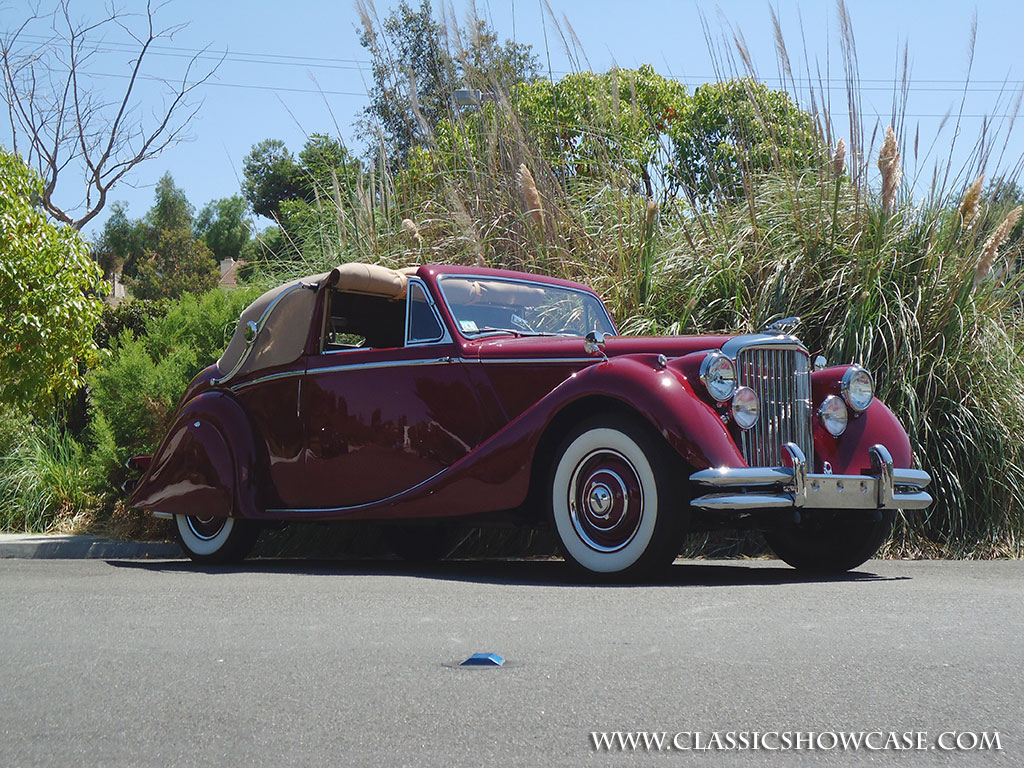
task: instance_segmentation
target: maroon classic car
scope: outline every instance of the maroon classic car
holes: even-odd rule
[[[871,373],[856,365],[823,367],[791,333],[796,318],[780,321],[758,334],[732,336],[620,337],[599,296],[583,285],[547,277],[481,268],[427,265],[401,270],[351,263],[268,291],[244,311],[225,354],[188,385],[168,433],[152,457],[140,457],[144,471],[131,496],[132,506],[174,519],[181,544],[194,561],[225,562],[245,557],[263,524],[285,521],[374,519],[387,522],[401,537],[406,555],[442,556],[443,532],[454,523],[477,525],[498,519],[552,526],[568,561],[589,572],[633,577],[674,560],[685,535],[698,529],[761,528],[774,552],[796,568],[839,572],[861,565],[887,540],[896,510],[927,506],[929,475],[914,468],[909,438],[892,412],[874,396]]]

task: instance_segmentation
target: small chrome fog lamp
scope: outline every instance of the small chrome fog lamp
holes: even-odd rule
[[[756,394],[750,387],[738,387],[733,396],[731,406],[733,417],[738,426],[745,430],[752,428],[758,422],[760,404]]]
[[[840,436],[845,431],[848,421],[848,413],[846,405],[841,398],[830,394],[822,403],[818,410],[818,416],[821,423],[830,434],[836,437]]]

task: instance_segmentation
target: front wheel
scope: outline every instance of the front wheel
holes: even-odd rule
[[[558,451],[550,485],[550,512],[552,522],[567,560],[590,573],[642,576],[671,563],[678,553],[686,527],[688,510],[679,479],[688,475],[675,465],[670,450],[647,425],[625,417],[601,417],[581,423],[567,437]]]
[[[891,533],[895,515],[893,511],[881,512],[881,519],[838,519],[836,514],[823,510],[813,510],[803,513],[807,520],[800,525],[790,528],[766,532],[765,537],[770,548],[784,561],[798,570],[821,573],[841,573],[856,568],[871,558],[888,539]]]
[[[195,562],[214,564],[231,563],[241,561],[250,552],[259,534],[259,529],[252,521],[231,517],[185,515],[177,514],[175,518],[177,538],[187,555]]]

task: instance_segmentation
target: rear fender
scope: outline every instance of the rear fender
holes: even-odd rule
[[[132,492],[129,505],[143,510],[173,514],[197,514],[248,517],[258,516],[259,504],[256,476],[257,458],[253,433],[245,412],[231,396],[222,392],[206,392],[191,399],[180,409],[173,424],[154,455],[148,468]]]

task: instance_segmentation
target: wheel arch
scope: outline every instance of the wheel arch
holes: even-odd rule
[[[591,394],[569,402],[549,421],[537,444],[531,463],[530,487],[525,508],[536,515],[540,515],[541,504],[558,449],[566,438],[577,425],[594,416],[617,416],[630,419],[643,427],[663,446],[664,450],[674,455],[688,467],[688,462],[672,446],[646,415],[629,403],[612,395]]]
[[[175,514],[194,514],[197,509],[209,510],[219,515],[249,518],[258,516],[257,458],[256,443],[249,420],[241,405],[231,396],[222,392],[206,392],[193,398],[182,406],[147,469],[131,494],[130,505],[139,509]]]

